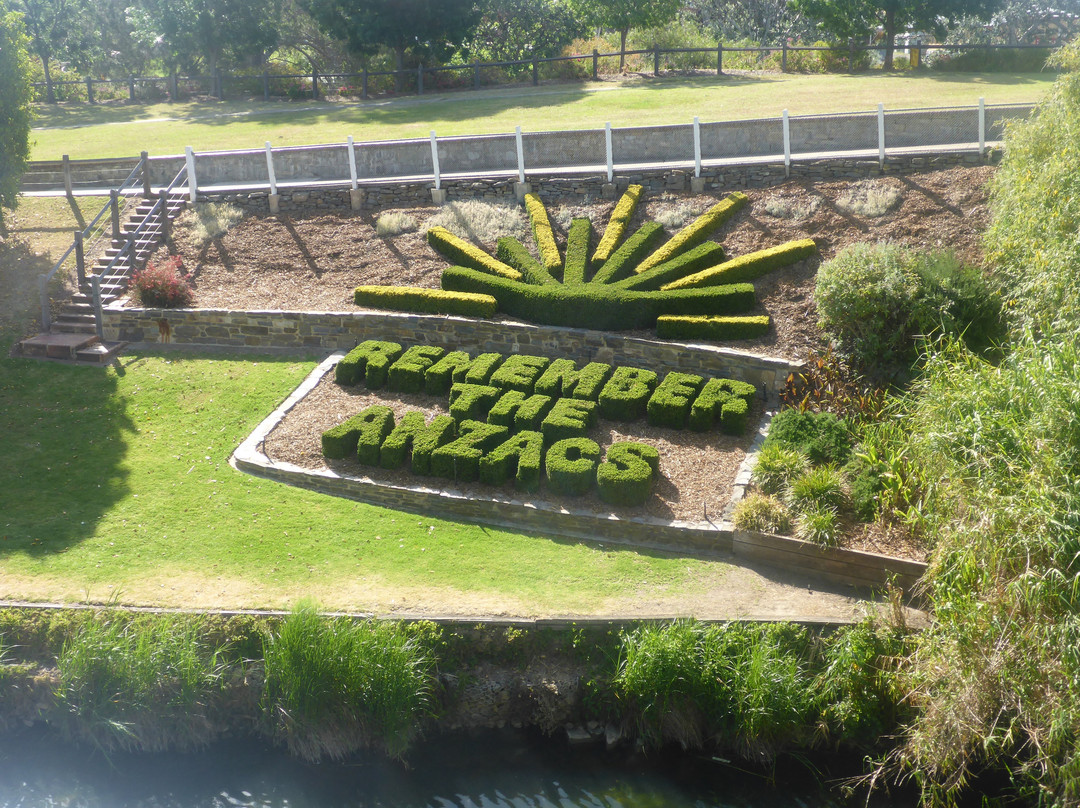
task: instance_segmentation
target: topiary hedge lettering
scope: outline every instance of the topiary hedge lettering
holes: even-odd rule
[[[573,360],[516,354],[505,357],[493,352],[472,356],[464,351],[447,351],[439,346],[417,345],[405,350],[397,343],[370,340],[358,346],[341,360],[334,376],[341,385],[358,384],[362,377],[369,388],[448,396],[449,413],[427,423],[422,413],[408,412],[396,426],[390,408],[376,404],[321,435],[326,458],[356,456],[360,463],[394,469],[409,463],[414,473],[465,481],[479,480],[499,485],[513,477],[518,488],[532,492],[543,478],[556,491],[577,496],[597,485],[599,496],[611,504],[640,504],[646,500],[659,465],[656,450],[643,444],[613,444],[603,464],[587,435],[599,416],[616,421],[632,421],[646,416],[651,425],[705,431],[719,426],[725,433],[739,434],[745,430],[749,406],[757,392],[755,386],[736,380],[670,372],[662,380],[653,370],[593,362],[579,368]]]

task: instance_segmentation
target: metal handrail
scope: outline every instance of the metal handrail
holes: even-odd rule
[[[95,321],[95,328],[98,338],[104,340],[103,325],[103,305],[101,287],[102,279],[109,280],[115,285],[122,281],[130,270],[134,270],[137,258],[137,243],[140,236],[148,231],[156,217],[161,217],[163,232],[168,215],[168,195],[186,181],[187,169],[186,164],[180,170],[137,225],[134,230],[129,230],[124,244],[108,265],[95,275],[91,276],[92,304]],[[126,254],[129,258],[125,265],[120,261]]]
[[[99,223],[110,210],[113,204],[113,199],[109,200],[87,226],[80,231],[76,231],[74,242],[65,252],[61,258],[47,274],[39,276],[39,291],[41,306],[43,331],[48,331],[51,325],[51,319],[48,286],[51,281],[64,266],[73,253],[82,253],[85,248],[85,244]],[[122,195],[131,188],[135,187],[137,178],[141,176],[145,162],[141,157],[136,165],[117,191],[118,195]],[[77,270],[84,271],[77,255]],[[91,241],[91,246],[96,248],[97,240]],[[85,279],[80,275],[80,281]]]

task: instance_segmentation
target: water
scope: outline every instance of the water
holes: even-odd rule
[[[741,772],[728,764],[704,757],[656,756],[632,761],[597,750],[570,749],[563,743],[497,733],[433,742],[416,747],[405,765],[368,755],[340,764],[307,764],[251,741],[219,744],[202,753],[187,755],[114,755],[107,759],[93,752],[63,745],[41,731],[0,739],[0,808],[444,808],[834,808],[837,804],[802,767],[780,775],[777,788],[758,775]]]

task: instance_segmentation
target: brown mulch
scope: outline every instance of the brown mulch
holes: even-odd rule
[[[966,261],[981,263],[981,235],[988,222],[986,184],[994,169],[976,166],[873,180],[876,187],[898,191],[901,202],[881,217],[858,216],[843,210],[837,201],[851,188],[851,182],[812,183],[797,181],[747,192],[752,202],[713,236],[733,257],[796,239],[814,237],[822,256],[773,273],[756,282],[760,312],[771,315],[773,326],[765,337],[737,344],[739,349],[797,360],[823,344],[812,296],[817,267],[847,245],[860,242],[886,241],[919,248],[951,249]],[[179,227],[174,240],[194,281],[198,306],[208,308],[356,311],[350,292],[360,284],[412,285],[436,288],[446,262],[427,245],[422,233],[436,207],[401,209],[420,223],[420,231],[383,239],[375,235],[375,219],[387,209],[346,215],[248,216],[210,244],[196,248],[189,232]],[[714,519],[728,503],[731,484],[751,439],[651,428],[642,422],[629,425],[602,422],[592,436],[604,449],[617,439],[644,440],[661,450],[661,475],[650,503],[635,512],[670,519],[700,521],[706,511]],[[363,468],[351,461],[325,461],[320,450],[320,433],[374,402],[388,403],[399,414],[416,408],[430,415],[445,411],[445,403],[426,396],[409,396],[338,388],[330,375],[269,434],[264,447],[270,458],[403,484],[437,486],[446,481]],[[649,219],[668,220],[683,215],[685,224],[716,201],[716,196],[662,194],[643,197],[633,227]],[[848,547],[919,558],[924,551],[896,528],[873,526],[852,530]],[[565,238],[564,224],[572,217],[588,216],[601,233],[614,203],[610,201],[548,205],[557,234]],[[552,500],[553,504],[605,513],[611,509],[591,494],[581,500]],[[447,483],[450,488],[488,497],[490,487]],[[653,337],[652,332],[633,332],[633,336]],[[544,501],[544,492],[529,498]],[[504,494],[516,496],[509,484]]]
[[[603,456],[613,442],[626,440],[641,441],[656,447],[660,454],[660,475],[648,504],[637,508],[619,508],[618,515],[628,517],[647,515],[668,520],[702,521],[707,516],[717,523],[730,498],[731,485],[753,436],[730,437],[717,432],[702,433],[649,426],[646,422],[616,423],[602,420],[588,435],[600,445]],[[308,469],[331,469],[343,475],[369,477],[384,483],[451,489],[483,499],[492,495],[491,485],[458,483],[437,478],[416,476],[405,470],[391,471],[362,466],[354,460],[327,460],[321,453],[321,434],[375,402],[391,406],[397,420],[409,410],[421,410],[429,420],[435,415],[447,412],[445,401],[425,394],[403,394],[338,386],[329,372],[265,439],[262,450],[270,459],[290,462]],[[509,482],[501,493],[509,497],[598,513],[612,513],[611,507],[592,494],[579,498],[555,497],[542,488],[537,494],[519,494]],[[750,414],[750,423],[757,423],[763,414],[756,407]]]
[[[873,182],[901,193],[901,204],[881,217],[861,217],[844,212],[836,202],[852,185],[848,182],[813,183],[793,181],[765,189],[747,190],[751,203],[713,236],[733,257],[795,239],[814,237],[822,256],[770,274],[756,282],[760,312],[771,315],[773,326],[763,338],[738,343],[740,349],[797,360],[822,344],[812,296],[817,267],[850,243],[888,241],[913,247],[953,249],[961,258],[977,263],[981,260],[980,238],[988,220],[986,187],[992,167],[957,168],[902,177],[883,177]],[[422,232],[435,207],[401,209],[419,222],[420,231],[383,239],[374,234],[375,219],[387,210],[340,214],[248,216],[223,236],[199,248],[185,229],[178,228],[174,242],[193,278],[199,307],[336,311],[355,311],[351,289],[362,284],[410,285],[437,288],[446,262],[427,245]],[[716,196],[662,194],[643,197],[633,226],[680,208],[688,212],[687,223],[716,201]],[[548,204],[557,233],[566,236],[558,222],[580,215],[588,215],[601,233],[614,203],[599,200],[590,204]],[[766,212],[777,203],[814,211],[804,218],[780,218]],[[634,332],[633,336],[655,336],[650,332]]]

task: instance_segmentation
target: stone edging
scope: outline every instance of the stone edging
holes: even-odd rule
[[[672,521],[646,517],[627,519],[581,510],[573,510],[496,493],[491,499],[478,500],[456,490],[386,484],[361,476],[342,476],[331,470],[314,470],[270,459],[262,450],[263,441],[293,407],[297,405],[346,354],[339,350],[325,359],[236,449],[229,462],[240,471],[304,488],[408,512],[449,517],[521,531],[530,531],[581,539],[602,545],[606,543],[714,557],[730,557],[795,571],[833,583],[879,588],[895,575],[902,588],[910,589],[925,570],[925,564],[865,552],[821,547],[796,539],[735,530],[729,514],[735,503],[744,495],[754,455],[750,453],[737,474],[732,499],[720,523]],[[768,427],[769,415],[761,425],[750,452],[758,447]]]

